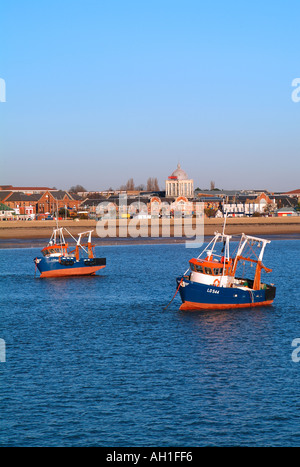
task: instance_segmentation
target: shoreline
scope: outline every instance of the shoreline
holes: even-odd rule
[[[187,239],[179,238],[164,238],[166,239],[158,238],[135,238],[137,239],[128,238],[124,239],[94,239],[93,243],[96,247],[119,246],[149,245],[171,245],[175,244],[180,245],[184,245]],[[45,238],[35,239],[20,239],[0,240],[0,250],[10,249],[35,248],[43,248],[45,245]],[[273,234],[269,235],[260,235],[261,238],[266,238],[272,241],[293,240],[300,240],[300,234],[290,234],[282,235]],[[204,243],[209,242],[212,238],[212,236],[204,236]]]
[[[89,220],[82,220],[78,222],[70,221],[60,221],[59,226],[67,228],[75,236],[80,232],[88,230],[94,230],[93,237],[93,242],[96,246],[121,245],[162,244],[180,244],[185,243],[188,239],[184,234],[178,235],[178,230],[184,233],[184,224],[191,228],[195,229],[195,219],[179,220],[172,219],[170,223],[170,236],[162,236],[162,223],[161,219],[157,225],[156,235],[152,237],[150,227],[151,223],[146,220],[140,220],[141,234],[142,235],[134,238],[127,234],[127,237],[122,234],[131,222],[126,220],[117,220],[117,236],[103,238],[97,236],[96,227],[97,222]],[[264,237],[269,237],[274,240],[292,239],[296,240],[300,239],[300,217],[284,218],[227,218],[225,233],[229,235],[237,235],[243,233],[250,235]],[[6,221],[0,223],[0,249],[15,248],[27,248],[44,247],[47,239],[49,239],[53,229],[57,226],[55,221]],[[216,219],[206,219],[204,223],[204,241],[206,241],[215,234],[216,231],[222,231],[224,219],[220,218]],[[104,226],[106,225],[106,221],[102,221]]]

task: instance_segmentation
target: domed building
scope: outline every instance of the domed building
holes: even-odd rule
[[[166,181],[166,197],[174,197],[183,196],[187,198],[194,198],[194,191],[193,180],[189,178],[185,171],[181,167],[178,162],[177,168],[168,178]]]

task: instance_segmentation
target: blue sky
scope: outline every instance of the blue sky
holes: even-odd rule
[[[300,77],[299,36],[300,5],[298,1],[223,1],[205,2],[193,0],[130,0],[66,1],[2,0],[0,15],[0,77],[6,81],[6,102],[0,104],[0,184],[54,186],[64,189],[79,183],[91,190],[117,188],[133,176],[135,184],[146,183],[148,177],[157,177],[161,186],[179,162],[198,187],[209,188],[211,179],[222,189],[263,188],[276,191],[300,188],[300,104],[291,100],[293,78]]]

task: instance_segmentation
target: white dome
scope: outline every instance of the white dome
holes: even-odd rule
[[[177,168],[172,174],[171,177],[177,177],[178,180],[188,180],[188,176],[185,171],[181,169],[180,163],[178,163]]]

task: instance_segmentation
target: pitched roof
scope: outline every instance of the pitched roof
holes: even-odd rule
[[[35,195],[26,195],[25,193],[21,192],[12,192],[10,196],[6,199],[6,201],[13,202],[21,201],[23,202],[30,201],[32,202],[37,201],[37,196]],[[41,196],[39,195],[38,195],[39,197]]]
[[[82,196],[81,196],[76,193],[71,192],[70,194],[68,191],[68,195],[74,200],[81,200],[83,199]]]
[[[8,206],[0,202],[0,211],[6,211],[13,212],[15,211]]]
[[[294,208],[290,206],[287,206],[283,207],[279,209],[277,209],[277,212],[296,212]]]
[[[300,189],[295,189],[297,190],[293,190],[285,193],[285,194],[290,195],[295,194],[299,194],[300,196]]]
[[[6,199],[9,194],[13,192],[5,190],[4,190],[1,190],[0,193],[0,200],[2,200]]]
[[[39,200],[42,196],[42,194],[40,193],[37,193],[29,195],[30,199],[30,200],[35,201],[39,201]]]
[[[55,190],[57,191],[51,191],[51,195],[56,199],[59,200],[63,200],[63,199],[66,195],[69,199],[73,199],[72,198],[68,192],[60,190]]]

